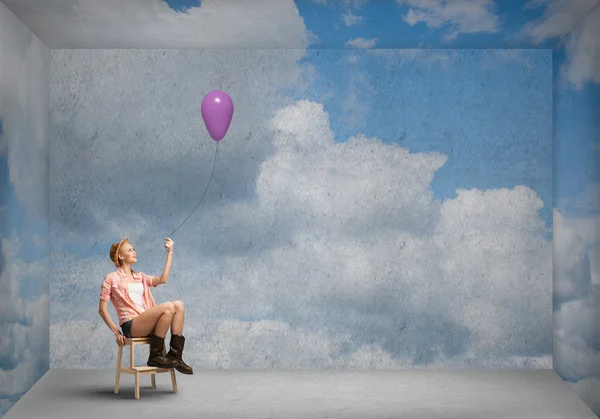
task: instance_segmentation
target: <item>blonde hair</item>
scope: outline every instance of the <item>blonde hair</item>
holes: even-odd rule
[[[129,242],[128,238],[124,238],[118,243],[114,243],[111,245],[110,252],[110,257],[111,261],[115,264],[115,267],[119,268],[120,266],[119,260],[118,258],[122,245]],[[131,270],[132,273],[136,273],[132,268]]]

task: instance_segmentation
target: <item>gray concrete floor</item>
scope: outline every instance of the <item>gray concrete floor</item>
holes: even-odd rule
[[[192,377],[177,373],[179,394],[172,393],[170,373],[157,374],[157,389],[152,389],[149,375],[141,378],[140,400],[134,400],[134,376],[122,374],[119,394],[113,394],[115,370],[73,370],[51,369],[5,414],[4,419],[67,418],[105,419],[130,418],[322,418],[377,418],[430,419],[434,418],[553,419],[598,419],[595,415],[553,370],[274,370],[196,370]]]

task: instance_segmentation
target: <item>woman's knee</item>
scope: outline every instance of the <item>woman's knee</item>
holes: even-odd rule
[[[175,300],[177,301],[173,301],[174,309],[175,307],[176,312],[184,312],[185,308],[185,306],[183,302],[179,300]]]
[[[165,314],[174,315],[176,311],[176,308],[174,303],[172,302],[167,302],[163,303],[164,308],[164,312]]]

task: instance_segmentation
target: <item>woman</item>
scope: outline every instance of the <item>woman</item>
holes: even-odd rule
[[[184,303],[179,300],[156,305],[149,288],[158,286],[167,282],[172,260],[173,242],[169,237],[165,241],[165,246],[167,250],[167,259],[161,276],[151,276],[142,272],[136,273],[130,266],[138,261],[134,247],[124,238],[121,242],[112,244],[110,251],[110,258],[118,269],[105,277],[101,287],[99,314],[115,335],[117,344],[123,347],[126,338],[151,336],[149,359],[146,365],[162,368],[175,368],[180,372],[186,374],[193,374],[193,369],[183,361],[182,356],[185,340],[182,334],[184,322]],[[111,300],[118,316],[122,334],[113,322],[108,312],[108,300]],[[162,354],[165,336],[170,327],[171,329],[170,349],[166,356]]]

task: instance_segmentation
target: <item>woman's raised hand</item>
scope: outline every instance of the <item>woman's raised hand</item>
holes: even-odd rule
[[[166,238],[165,241],[165,248],[166,248],[168,253],[172,251],[173,249],[174,242],[169,238]]]

